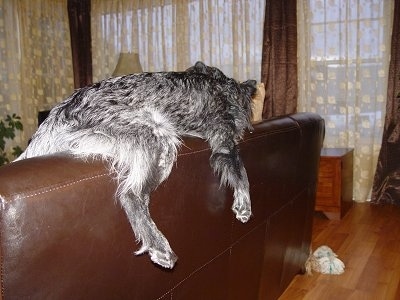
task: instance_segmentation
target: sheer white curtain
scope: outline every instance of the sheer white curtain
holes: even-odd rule
[[[381,142],[384,119],[390,46],[391,29],[393,17],[393,1],[385,0],[298,0],[298,33],[299,97],[298,110],[315,112],[321,114],[326,120],[326,130],[325,147],[350,147],[355,149],[354,164],[354,191],[353,196],[356,201],[364,201],[369,198]]]
[[[73,76],[67,8],[66,1],[58,0],[27,1],[23,0],[8,1],[0,0],[0,72],[1,76],[0,87],[0,118],[4,118],[6,114],[11,114],[15,113],[21,116],[24,129],[22,135],[18,136],[15,142],[23,148],[37,127],[37,114],[39,110],[49,109],[54,105],[73,91]]]
[[[140,61],[144,71],[181,71],[194,64],[197,60],[201,60],[208,64],[219,67],[228,75],[240,80],[252,78],[259,80],[261,71],[261,59],[264,10],[265,0],[150,0],[146,1],[102,0],[92,0],[92,28],[93,77],[95,82],[111,75],[115,67],[120,52],[132,52],[139,53]]]

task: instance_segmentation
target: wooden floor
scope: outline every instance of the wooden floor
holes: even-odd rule
[[[322,245],[328,245],[346,265],[345,272],[341,275],[326,275],[315,273],[311,275],[298,275],[279,299],[283,300],[310,299],[314,300],[341,299],[360,299],[383,300],[400,299],[400,207],[392,206],[378,206],[367,204],[355,204],[345,217],[340,221],[331,221],[322,215],[316,214],[314,218],[313,239],[312,243],[313,250]]]

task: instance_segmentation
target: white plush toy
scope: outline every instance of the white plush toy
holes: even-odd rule
[[[311,270],[325,274],[342,274],[344,271],[345,265],[329,247],[324,245],[316,249],[313,254],[312,253],[306,263],[306,269],[308,274],[311,274]]]

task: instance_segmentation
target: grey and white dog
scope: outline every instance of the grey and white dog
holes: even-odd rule
[[[76,90],[73,94],[53,109],[34,135],[27,149],[17,160],[51,153],[67,151],[80,158],[100,158],[108,162],[110,171],[117,174],[118,187],[116,196],[120,202],[128,218],[137,240],[143,244],[136,254],[148,252],[152,261],[166,268],[173,268],[177,258],[164,235],[159,231],[149,213],[150,193],[167,178],[176,159],[182,136],[191,135],[203,138],[208,141],[212,151],[210,163],[214,171],[221,176],[221,184],[227,184],[234,189],[234,200],[232,208],[238,220],[246,223],[251,215],[251,207],[247,174],[239,155],[237,143],[246,128],[250,128],[251,96],[256,92],[256,81],[252,80],[240,83],[224,75],[219,69],[198,62],[184,72],[166,72],[133,74],[104,80],[90,86]]]

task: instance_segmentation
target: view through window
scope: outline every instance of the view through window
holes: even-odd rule
[[[354,198],[360,202],[368,199],[381,143],[386,104],[387,78],[393,9],[393,1],[375,0],[298,0],[299,104],[299,110],[316,112],[324,117],[326,125],[324,147],[347,147],[354,148]]]

